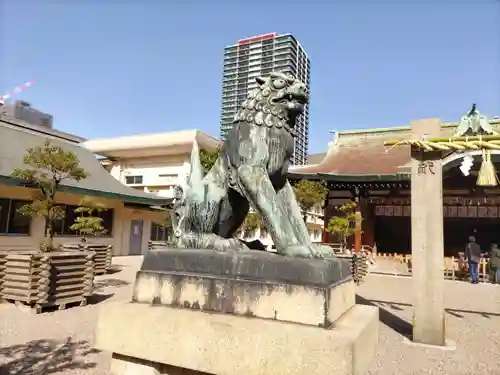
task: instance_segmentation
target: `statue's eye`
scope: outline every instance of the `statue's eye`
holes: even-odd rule
[[[285,80],[281,79],[275,79],[273,82],[273,86],[277,89],[281,89],[285,87],[286,85],[286,84]]]

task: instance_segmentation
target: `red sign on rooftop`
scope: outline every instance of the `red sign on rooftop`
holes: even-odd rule
[[[252,43],[255,42],[273,39],[277,36],[277,33],[269,33],[259,36],[257,36],[246,39],[239,40],[238,43],[239,45]]]

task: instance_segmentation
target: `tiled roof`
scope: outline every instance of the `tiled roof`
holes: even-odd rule
[[[410,148],[403,146],[390,149],[384,147],[382,142],[367,141],[360,145],[344,146],[339,146],[332,150],[323,161],[318,164],[304,167],[297,170],[296,173],[333,174],[392,174],[409,171],[403,166],[410,161]]]
[[[317,163],[294,167],[290,168],[290,175],[322,175],[327,174],[332,175],[355,176],[370,175],[374,176],[381,175],[394,175],[402,173],[409,173],[410,151],[409,146],[385,147],[383,142],[391,140],[411,139],[411,127],[399,127],[391,128],[344,132],[340,133],[323,160]],[[441,131],[442,137],[451,137],[457,124],[443,124]],[[500,120],[491,120],[493,128],[500,133]]]
[[[61,188],[77,194],[104,196],[125,201],[125,202],[147,204],[152,205],[157,204],[161,204],[167,199],[155,195],[139,191],[124,185],[109,174],[101,165],[92,152],[78,144],[62,139],[14,126],[11,123],[0,122],[0,176],[4,181],[11,180],[10,176],[15,168],[24,168],[23,158],[27,149],[43,145],[47,138],[54,146],[58,146],[68,151],[72,151],[78,158],[81,166],[90,174],[87,178],[79,182],[70,180],[63,182]]]
[[[318,164],[326,157],[327,153],[325,152],[321,153],[319,153],[311,154],[307,156],[307,164]]]

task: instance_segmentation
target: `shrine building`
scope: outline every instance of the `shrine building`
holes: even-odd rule
[[[411,126],[337,132],[326,154],[312,156],[308,165],[292,167],[289,173],[290,179],[324,180],[330,190],[324,210],[325,228],[330,218],[336,214],[335,207],[353,199],[359,202],[359,208],[363,217],[361,241],[363,245],[376,246],[378,253],[411,253],[410,146],[384,147],[384,141],[398,141],[411,138]],[[469,150],[467,151],[448,151],[443,154],[443,210],[445,255],[451,256],[463,251],[469,236],[474,234],[483,249],[488,249],[492,241],[500,241],[500,186],[482,187],[475,185],[482,160],[482,150]],[[459,123],[442,123],[441,136],[445,138],[452,137]],[[474,160],[468,176],[463,174],[460,168],[466,154]],[[322,241],[328,243],[339,242],[334,234],[323,231]],[[498,172],[500,167],[500,150],[492,152],[491,158]],[[495,119],[488,122],[496,132],[500,133],[500,119]],[[425,166],[425,173],[433,173],[433,165]]]

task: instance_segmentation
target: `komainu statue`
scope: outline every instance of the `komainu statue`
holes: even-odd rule
[[[305,86],[293,77],[282,73],[272,73],[268,78],[257,77],[259,88],[250,93],[235,116],[232,129],[222,147],[217,161],[205,176],[200,162],[198,146],[195,141],[191,157],[191,171],[184,186],[176,187],[172,219],[177,248],[202,248],[224,251],[232,250],[241,251],[249,250],[247,243],[232,237],[242,224],[251,206],[260,215],[269,232],[279,254],[304,258],[321,257],[326,253],[330,253],[330,248],[311,243],[308,231],[291,186],[286,177],[294,147],[294,130],[296,119],[304,110],[308,97]]]

